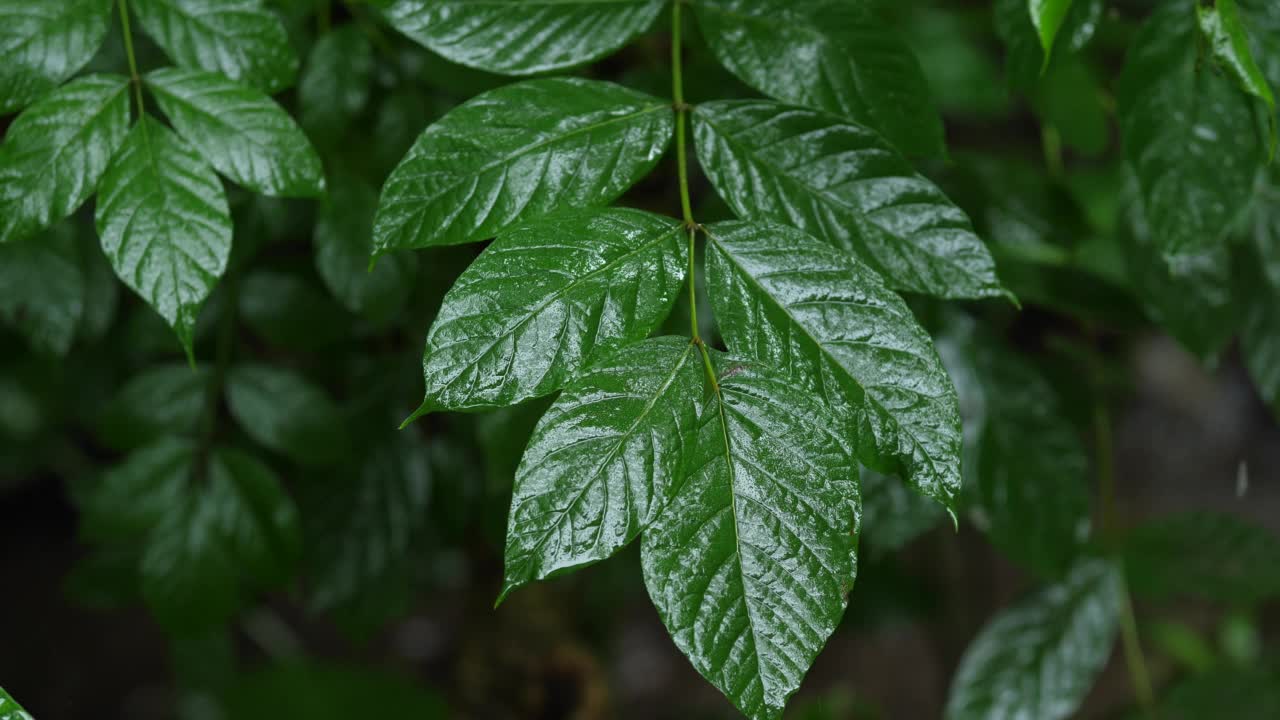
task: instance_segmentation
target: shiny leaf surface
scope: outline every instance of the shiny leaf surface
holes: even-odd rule
[[[608,558],[632,540],[664,510],[674,491],[684,457],[686,439],[695,425],[697,409],[705,392],[704,371],[698,348],[685,338],[664,337],[627,345],[595,362],[567,387],[536,427],[517,473],[508,525],[503,596],[531,580],[549,577]]]
[[[694,112],[694,131],[699,161],[719,194],[740,217],[768,219],[792,225],[857,256],[886,278],[893,288],[949,298],[994,297],[1002,294],[991,256],[966,217],[932,182],[917,174],[903,158],[874,133],[858,125],[827,114],[761,101],[722,101],[700,105]]]
[[[1213,55],[1225,70],[1235,78],[1241,89],[1263,101],[1272,115],[1277,110],[1273,92],[1254,57],[1250,45],[1250,39],[1235,0],[1215,0],[1211,6],[1196,5],[1197,15],[1201,32],[1210,45]]]
[[[898,473],[921,492],[952,508],[960,486],[961,430],[957,394],[929,338],[900,297],[885,287],[879,276],[850,256],[823,244],[793,228],[766,222],[731,222],[708,226],[707,272],[709,293],[725,341],[732,351],[757,358],[789,373],[837,409],[851,410],[860,427],[862,462],[884,471]]]
[[[427,395],[417,415],[430,411],[504,406],[561,389],[594,353],[646,337],[668,314],[685,279],[685,261],[681,254],[682,228],[676,221],[632,209],[569,211],[518,226],[500,235],[468,268],[449,291],[428,336],[423,361]]]
[[[1037,32],[1045,58],[1046,64],[1051,54],[1055,39],[1072,5],[1072,0],[1026,0],[1032,22]]]
[[[146,85],[178,133],[221,173],[242,187],[271,196],[309,197],[324,191],[324,176],[319,157],[299,127],[281,107],[261,92],[228,80],[222,75],[204,71],[169,68],[152,72],[146,76]]]
[[[596,60],[617,50],[648,29],[666,4],[665,0],[396,0],[383,13],[395,28],[425,47],[454,62],[496,73],[523,75],[566,68]]]
[[[452,111],[427,129],[384,185],[374,229],[374,247],[379,254],[390,250],[472,242],[493,236],[517,220],[533,218],[558,208],[604,205],[613,200],[652,169],[671,138],[674,120],[668,102],[608,83],[574,78],[554,78],[523,82],[484,93]]]
[[[226,385],[227,401],[233,416],[249,436],[266,447],[281,453],[301,463],[324,464],[340,457],[349,449],[340,410],[324,392],[294,372],[266,365],[244,365],[230,369]]]
[[[834,0],[692,0],[699,24],[710,48],[723,65],[751,87],[782,101],[829,112],[875,129],[900,150],[911,155],[937,155],[943,152],[943,128],[918,61],[890,24],[866,4]]]
[[[111,18],[111,0],[0,0],[0,116],[25,107],[84,67],[93,57],[103,43]]]
[[[26,712],[3,688],[0,688],[0,720],[32,720],[31,715]]]
[[[704,402],[687,438],[689,449],[672,503],[643,535],[642,562],[648,592],[673,639],[697,669],[752,720],[781,717],[783,706],[840,620],[856,574],[856,547],[860,511],[856,462],[849,452],[850,437],[841,432],[842,422],[812,393],[775,375],[765,366],[714,352],[712,361],[719,377],[718,390]]]

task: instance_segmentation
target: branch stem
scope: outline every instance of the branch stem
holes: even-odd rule
[[[143,118],[144,106],[141,85],[141,80],[137,65],[131,29],[128,0],[118,0],[118,6],[121,19],[123,38],[133,91],[134,98],[139,120]]]

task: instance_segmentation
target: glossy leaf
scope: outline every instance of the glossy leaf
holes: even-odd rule
[[[372,45],[364,33],[355,25],[346,25],[318,38],[309,54],[299,82],[298,90],[301,125],[319,142],[327,143],[337,141],[352,121],[365,107],[369,100],[375,65]]]
[[[1251,40],[1252,56],[1259,65],[1273,90],[1280,87],[1280,7],[1268,0],[1235,0]]]
[[[1029,9],[1032,22],[1040,39],[1046,65],[1051,54],[1055,39],[1072,5],[1072,0],[1028,0],[1027,4]]]
[[[1211,6],[1196,5],[1200,30],[1209,44],[1214,57],[1239,84],[1241,89],[1263,101],[1273,116],[1276,110],[1275,99],[1267,80],[1252,54],[1249,36],[1234,0],[1215,0]]]
[[[1106,0],[995,0],[993,7],[996,32],[1006,47],[1005,70],[1011,88],[1031,90],[1038,86],[1040,78],[1048,72],[1052,66],[1069,54],[1080,50],[1092,39],[1101,22]],[[1045,45],[1045,28],[1053,29],[1049,45]],[[1043,21],[1037,22],[1037,8],[1048,11],[1048,15],[1041,14]],[[1062,15],[1052,25],[1061,5]],[[1054,43],[1060,47],[1056,53],[1051,50]]]
[[[699,161],[719,194],[740,217],[773,220],[795,226],[839,248],[855,253],[897,289],[949,298],[995,297],[1004,293],[996,277],[992,258],[966,217],[932,182],[917,174],[903,158],[874,133],[854,123],[827,114],[761,101],[722,101],[699,105],[692,116]]]
[[[0,116],[25,107],[76,73],[92,59],[105,38],[111,18],[111,0],[0,0]]]
[[[633,209],[568,211],[515,227],[501,234],[458,279],[448,294],[428,335],[423,360],[427,396],[415,417],[430,411],[498,407],[545,395],[563,387],[595,353],[646,337],[669,313],[685,278],[682,225],[673,220]]]
[[[169,323],[190,355],[196,317],[200,307],[226,268],[231,246],[232,225],[223,188],[211,167],[193,150],[159,122],[143,116],[112,160],[100,185],[95,218],[102,245],[118,276],[145,300]]]
[[[710,48],[723,65],[749,86],[782,101],[829,112],[874,128],[900,150],[911,155],[939,155],[944,150],[942,125],[918,61],[890,24],[867,4],[826,0],[692,0],[698,22]]]
[[[243,365],[231,369],[227,376],[226,390],[228,405],[234,417],[247,434],[260,444],[304,464],[324,464],[339,458],[349,449],[340,411],[331,399],[322,390],[292,371],[264,365]]]
[[[31,715],[26,712],[3,688],[0,688],[0,720],[32,720]]]
[[[666,4],[664,0],[485,0],[396,0],[383,13],[396,29],[436,53],[454,62],[497,73],[523,75],[566,68],[596,60],[617,50],[648,29]]]
[[[1122,548],[1126,573],[1135,592],[1161,598],[1189,594],[1233,604],[1249,604],[1280,596],[1280,571],[1274,559],[1280,556],[1280,537],[1270,530],[1229,514],[1201,511],[1156,519],[1136,528],[1127,534]]]
[[[146,77],[146,85],[178,133],[221,173],[242,187],[271,196],[309,197],[324,191],[324,175],[318,155],[294,120],[275,102],[258,91],[228,80],[222,75],[205,71],[170,68],[151,72]]]
[[[132,376],[106,404],[97,421],[98,435],[105,443],[114,448],[127,449],[151,443],[166,435],[190,435],[195,433],[206,410],[211,369],[203,366],[194,369],[184,364],[172,364],[154,367]]]
[[[295,80],[299,63],[280,18],[259,0],[131,0],[129,7],[148,34],[177,65],[219,73],[270,94],[274,94],[292,85]]]
[[[1073,716],[1111,654],[1121,610],[1122,580],[1118,569],[1101,560],[1083,560],[1059,583],[1046,587],[1009,609],[1003,610],[985,626],[966,651],[952,684],[945,714],[947,720],[1027,717],[1039,720],[1060,720]]]
[[[961,429],[957,394],[928,336],[902,300],[885,286],[876,274],[853,258],[789,227],[767,222],[733,222],[708,225],[707,273],[709,292],[721,331],[731,351],[756,358],[788,373],[837,409],[852,410],[860,428],[862,462],[881,470],[898,474],[922,492],[952,509],[960,486]]]
[[[41,352],[64,356],[71,348],[85,310],[86,294],[79,249],[71,227],[63,225],[36,237],[0,246],[0,322],[15,328],[25,336],[33,348]]]
[[[18,116],[6,133],[4,144],[0,146],[0,244],[32,236],[72,214],[92,194],[114,153],[124,140],[128,131],[129,111],[128,79],[117,76],[95,75],[76,80],[49,94]]]
[[[484,93],[445,115],[424,132],[385,184],[374,228],[374,250],[380,254],[391,250],[472,242],[495,235],[518,220],[530,219],[559,208],[607,205],[653,168],[668,143],[674,126],[670,103],[610,83],[572,78],[553,78],[522,82]]]
[[[517,471],[507,534],[506,567],[503,596],[531,580],[546,578],[608,558],[632,540],[662,513],[674,492],[684,456],[686,437],[695,425],[697,408],[705,392],[704,370],[698,348],[685,338],[664,337],[625,346],[592,364],[568,386],[538,424]]]
[[[717,390],[703,403],[695,426],[687,431],[688,452],[672,503],[643,535],[642,562],[648,592],[673,639],[697,669],[752,720],[781,717],[783,706],[840,620],[856,574],[856,549],[860,510],[856,462],[849,452],[854,439],[841,430],[846,425],[812,393],[786,381],[763,365],[714,352],[712,363],[719,377]]]

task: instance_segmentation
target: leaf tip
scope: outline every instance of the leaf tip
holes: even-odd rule
[[[416,420],[430,413],[433,409],[428,400],[424,400],[422,404],[409,416],[401,423],[398,429],[403,430]]]

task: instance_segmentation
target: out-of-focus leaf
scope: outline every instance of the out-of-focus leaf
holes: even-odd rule
[[[26,712],[3,688],[0,688],[0,720],[32,720],[32,716]]]
[[[226,390],[228,405],[234,417],[249,436],[266,447],[281,453],[300,463],[314,465],[330,463],[344,456],[349,450],[342,414],[328,395],[295,372],[266,365],[243,365],[232,368],[227,376]]]
[[[0,244],[0,322],[15,328],[24,335],[37,351],[64,356],[70,349],[85,309],[85,285],[79,250],[71,226],[63,224],[38,236],[13,243]]]
[[[1214,0],[1211,6],[1197,4],[1196,9],[1201,32],[1209,43],[1215,58],[1239,84],[1242,90],[1264,102],[1272,116],[1276,110],[1275,99],[1267,80],[1255,59],[1250,46],[1250,38],[1234,0]]]
[[[229,716],[242,720],[277,720],[283,717],[296,717],[311,720],[348,720],[354,717],[366,716],[380,720],[444,720],[449,717],[447,707],[439,696],[407,678],[381,674],[369,670],[317,664],[286,664],[251,672],[232,684],[225,699]]]
[[[259,270],[250,274],[240,283],[238,297],[239,310],[246,324],[259,336],[277,346],[301,350],[314,350],[334,344],[348,337],[349,315],[313,282],[298,274],[271,270]]]
[[[1051,54],[1055,39],[1072,5],[1072,0],[1029,0],[1028,4],[1031,19],[1040,40],[1046,65]]]
[[[1194,676],[1177,684],[1161,698],[1155,711],[1162,720],[1201,720],[1207,718],[1268,718],[1280,715],[1280,676],[1266,669],[1223,667],[1204,674]]]
[[[1033,103],[1044,124],[1050,126],[1060,135],[1063,145],[1085,156],[1094,157],[1103,153],[1109,144],[1111,131],[1107,108],[1104,102],[1104,92],[1092,68],[1077,56],[1069,55],[1056,62],[1049,68],[1033,93]]]
[[[1039,79],[1056,61],[1084,47],[1093,37],[1100,23],[1106,0],[995,0],[993,9],[995,30],[1006,47],[1005,68],[1010,86],[1020,90],[1035,88]],[[1045,25],[1036,21],[1038,8],[1056,8],[1054,14],[1058,16],[1056,28],[1046,44],[1044,31]],[[1056,42],[1059,47],[1056,53],[1051,52],[1051,46]]]
[[[932,499],[914,490],[898,479],[864,468],[860,475],[861,492],[863,505],[863,544],[875,553],[880,554],[898,550],[919,536],[940,524],[947,516],[943,507]]]
[[[1160,597],[1193,594],[1228,603],[1251,604],[1264,599],[1280,596],[1280,568],[1274,560],[1280,556],[1280,539],[1273,532],[1228,514],[1205,512],[1191,512],[1150,521],[1127,534],[1122,547],[1126,573],[1134,592]]]
[[[26,106],[73,75],[89,62],[102,44],[111,19],[111,0],[0,0],[0,115],[7,114]]]
[[[187,365],[174,364],[158,366],[132,376],[104,408],[96,424],[99,438],[109,446],[121,449],[128,449],[151,443],[166,435],[189,435],[195,432],[206,409],[210,368],[202,366],[193,369]]]
[[[372,45],[364,33],[355,25],[345,25],[320,37],[310,51],[299,82],[300,123],[316,141],[327,145],[337,142],[347,129],[351,121],[363,111],[369,99],[375,65]]]

